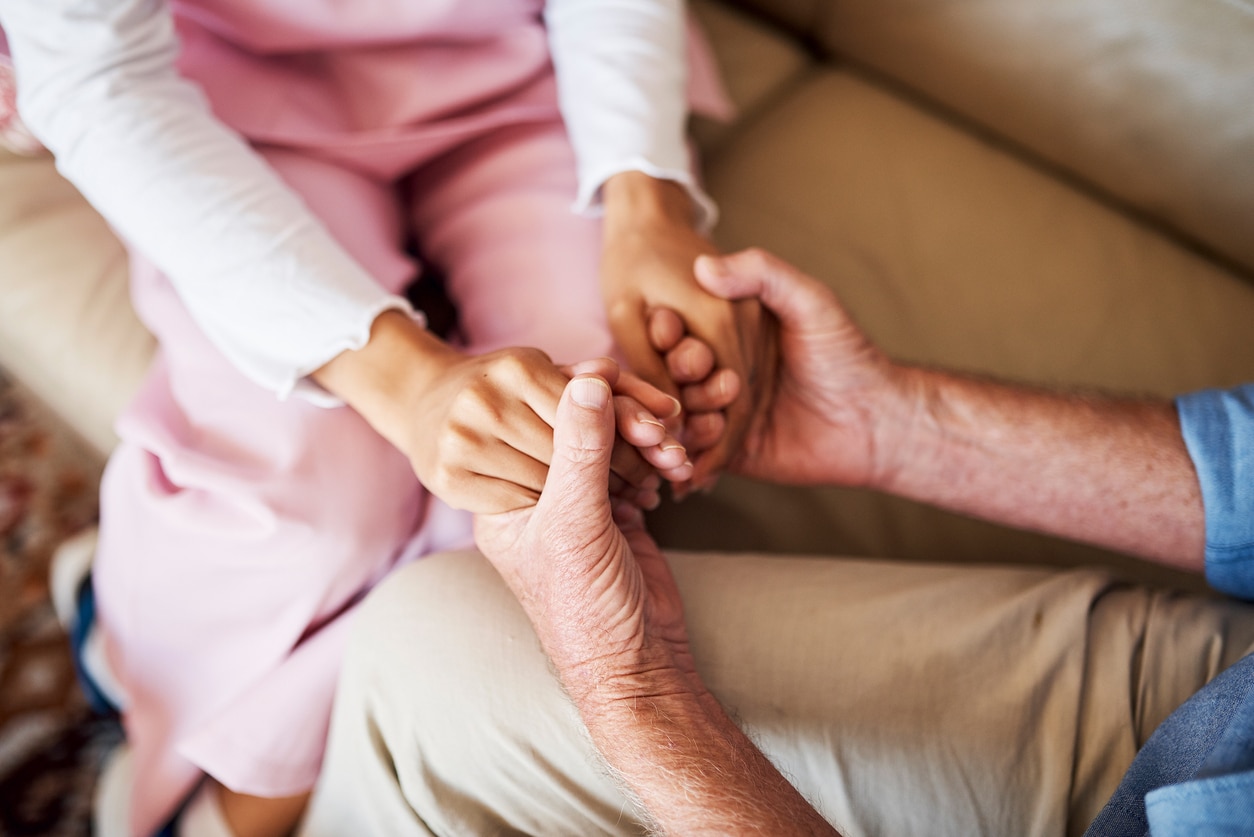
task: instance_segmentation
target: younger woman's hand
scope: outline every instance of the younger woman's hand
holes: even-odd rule
[[[620,430],[612,461],[621,495],[647,507],[656,504],[656,491],[660,484],[655,468],[672,477],[692,473],[685,450],[667,431],[653,410],[658,408],[673,409],[673,401],[636,378],[621,379],[612,360],[593,361],[566,369],[555,366],[541,350],[513,347],[481,356],[447,355],[413,412],[414,443],[407,449],[416,473],[426,487],[450,505],[479,513],[496,513],[533,505],[545,483],[553,451],[552,430],[559,399],[574,370],[601,373],[618,388],[614,402]]]
[[[734,400],[740,389],[739,375],[729,369],[717,369],[713,350],[704,342],[687,331],[685,323],[678,313],[668,308],[659,308],[650,312],[647,325],[650,345],[661,357],[668,373],[679,389],[681,403],[686,405],[683,410],[682,428],[679,434],[690,456],[694,458],[713,447],[722,439],[727,425],[725,410]],[[694,404],[702,409],[693,409]]]
[[[597,374],[612,383],[620,438],[614,449],[613,465],[616,494],[647,509],[657,504],[660,476],[673,480],[690,478],[693,468],[682,445],[667,431],[661,419],[678,415],[679,402],[634,376],[621,374],[615,361],[603,357],[560,369],[540,350],[515,348],[469,357],[444,343],[401,312],[387,311],[374,320],[369,341],[362,349],[343,352],[312,374],[319,383],[358,411],[376,430],[406,455],[419,478],[428,489],[454,507],[492,514],[533,504],[544,483],[552,451],[552,425],[561,393],[573,374]]]
[[[611,328],[629,366],[650,383],[671,394],[681,396],[681,387],[698,382],[677,380],[664,357],[650,342],[649,317],[653,310],[665,307],[681,315],[685,331],[711,350],[715,369],[705,386],[689,394],[697,400],[683,407],[698,413],[723,412],[723,423],[717,439],[695,459],[695,479],[701,484],[711,483],[737,452],[752,417],[755,394],[768,387],[773,363],[762,364],[762,347],[772,345],[770,318],[755,300],[726,300],[713,296],[697,283],[692,269],[698,256],[716,254],[714,247],[693,228],[691,201],[682,187],[631,171],[612,177],[605,185],[605,242],[602,263],[602,284]],[[714,428],[708,425],[703,432],[709,435]]]

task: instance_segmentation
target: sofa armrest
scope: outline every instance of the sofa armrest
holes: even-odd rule
[[[19,157],[0,149],[0,363],[55,411],[100,452],[107,453],[116,442],[112,423],[124,404],[132,397],[150,360],[155,342],[138,320],[129,302],[126,253],[107,225],[56,171],[51,156]]]

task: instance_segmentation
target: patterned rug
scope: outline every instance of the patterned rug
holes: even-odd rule
[[[47,835],[80,837],[89,834],[90,803],[95,778],[104,755],[121,739],[116,721],[93,716],[76,682],[66,637],[55,616],[48,593],[48,565],[58,544],[95,522],[100,459],[0,371],[0,835]]]

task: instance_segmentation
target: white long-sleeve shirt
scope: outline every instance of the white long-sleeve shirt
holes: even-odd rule
[[[175,69],[179,46],[166,0],[0,0],[0,23],[7,35],[18,74],[19,110],[28,127],[56,156],[58,167],[112,225],[169,277],[188,309],[209,338],[243,374],[282,397],[295,390],[316,403],[338,403],[305,377],[342,351],[364,346],[376,315],[387,309],[411,310],[403,298],[384,292],[246,142],[212,115],[204,94]],[[563,114],[578,160],[577,212],[596,214],[601,184],[613,174],[634,169],[686,185],[708,223],[715,210],[693,180],[685,138],[685,33],[682,0],[549,0],[545,14]]]

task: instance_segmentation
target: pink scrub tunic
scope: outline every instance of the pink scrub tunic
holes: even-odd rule
[[[364,594],[394,568],[432,551],[469,545],[469,519],[427,494],[405,459],[349,408],[320,408],[296,397],[283,401],[243,377],[205,338],[167,279],[138,253],[132,253],[132,296],[139,315],[158,339],[159,351],[139,394],[118,422],[120,442],[102,485],[101,541],[94,574],[108,658],[127,694],[125,722],[136,771],[131,810],[133,832],[152,834],[173,812],[205,772],[237,791],[263,796],[294,795],[311,789],[319,770],[348,618]],[[562,123],[539,0],[255,0],[187,0],[172,3],[183,47],[179,69],[202,86],[217,117],[246,137],[383,288],[399,293],[420,270],[404,245],[414,235],[424,260],[440,268],[459,307],[463,344],[474,353],[516,344],[537,346],[561,363],[611,352],[598,285],[599,224],[569,211],[577,187],[574,157]],[[722,96],[706,54],[700,50],[689,100],[717,111]]]

